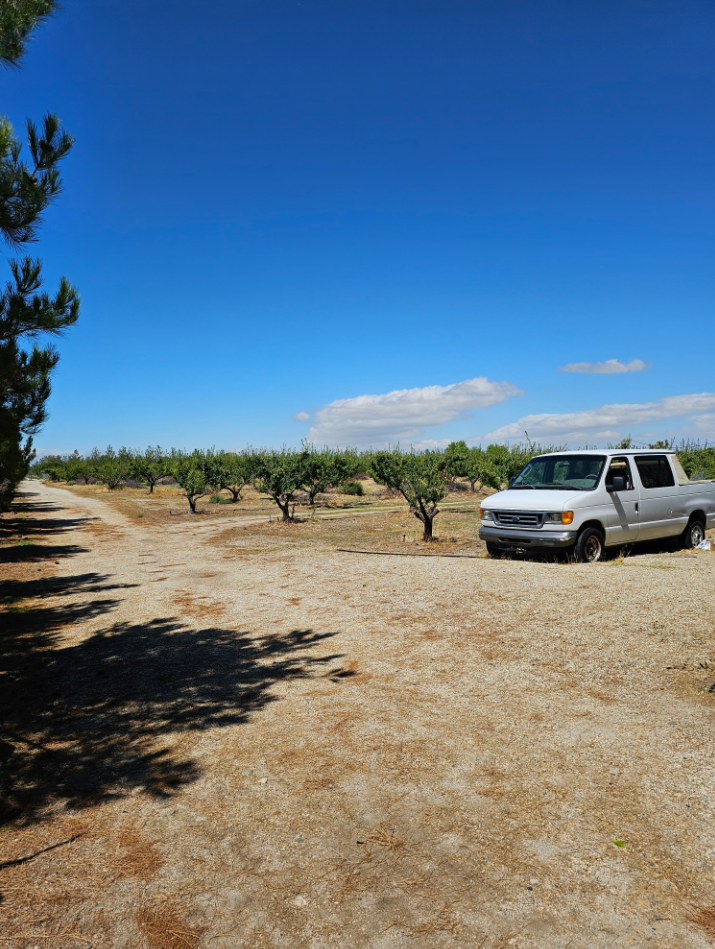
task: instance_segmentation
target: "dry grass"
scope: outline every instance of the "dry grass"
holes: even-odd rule
[[[204,929],[189,926],[184,922],[175,907],[170,903],[159,903],[152,906],[142,908],[138,911],[136,920],[139,930],[145,939],[149,949],[197,949]]]
[[[687,919],[701,929],[711,939],[715,941],[715,903],[711,906],[705,907],[689,907],[686,914]]]
[[[429,935],[443,932],[447,932],[456,937],[460,932],[460,927],[457,921],[445,913],[441,913],[419,924],[410,930],[411,935]]]
[[[152,879],[162,865],[163,861],[156,849],[155,845],[133,829],[128,828],[121,831],[118,837],[118,842],[121,848],[121,855],[112,863],[112,869],[117,875],[126,876],[131,876],[144,881]]]
[[[382,847],[392,851],[398,850],[404,846],[404,841],[400,839],[382,825],[380,825],[376,831],[368,835],[366,839],[375,843]]]
[[[210,597],[189,593],[184,593],[180,595],[173,597],[172,602],[178,608],[180,615],[196,618],[201,620],[219,617],[225,612],[225,607],[220,603],[211,601]],[[166,580],[167,576],[162,576],[156,580]]]
[[[329,791],[334,789],[336,781],[337,780],[330,775],[326,775],[322,776],[313,776],[306,779],[303,786],[308,791]]]

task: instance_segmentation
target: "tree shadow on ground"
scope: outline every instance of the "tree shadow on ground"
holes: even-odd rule
[[[53,535],[78,529],[95,519],[87,516],[61,518],[50,516],[45,518],[41,515],[51,515],[64,509],[58,502],[36,500],[39,496],[37,492],[21,491],[8,513],[0,517],[0,540],[21,536],[38,538],[49,534]]]
[[[42,545],[29,542],[0,548],[0,564],[35,563],[50,561],[58,562],[60,559],[70,557],[89,552],[89,549],[78,545]]]
[[[66,577],[31,577],[24,563],[17,578],[0,582],[0,820],[37,821],[53,806],[64,804],[74,809],[96,805],[140,787],[152,795],[167,796],[201,776],[200,764],[174,747],[183,732],[242,724],[276,698],[272,690],[278,683],[324,675],[339,654],[312,656],[310,651],[336,634],[297,629],[283,635],[266,635],[215,627],[194,629],[174,617],[155,618],[143,623],[109,622],[109,615],[120,606],[120,598],[95,594],[116,594],[133,584],[115,583],[110,576],[90,572]],[[40,542],[35,546],[0,548],[0,555],[18,550],[27,559],[71,557],[85,548],[52,545],[53,534],[79,529],[92,519],[63,519],[61,505],[33,502],[23,507],[24,517],[15,516],[21,505],[0,520],[3,541],[32,536]],[[73,625],[99,621],[101,628],[73,638]],[[44,517],[46,509],[60,517]],[[80,602],[62,602],[78,596]]]
[[[312,657],[305,652],[336,634],[296,629],[284,635],[263,636],[215,627],[195,630],[174,618],[158,618],[145,623],[114,623],[80,642],[56,648],[59,628],[107,613],[118,601],[101,599],[70,607],[41,607],[6,613],[0,639],[0,719],[3,736],[15,750],[4,763],[5,818],[37,819],[47,807],[63,802],[72,809],[95,805],[139,786],[156,796],[167,796],[200,776],[198,763],[176,753],[168,739],[182,732],[242,724],[276,698],[270,691],[279,682],[311,678],[339,657],[335,654]]]
[[[48,516],[64,509],[58,504],[33,500],[31,504],[13,503],[10,513],[0,516],[0,564],[35,562],[52,560],[57,561],[62,558],[88,552],[88,548],[75,545],[47,544],[43,541],[61,534],[81,529],[94,519],[86,517],[56,517]],[[30,499],[37,496],[31,492],[25,492],[20,496],[24,499]]]
[[[39,577],[35,579],[23,580],[8,580],[0,583],[0,603],[28,599],[39,599],[54,596],[64,596],[70,593],[92,593],[133,588],[139,585],[134,583],[112,583],[108,582],[111,578],[107,575],[102,575],[95,573],[88,573],[69,577]]]

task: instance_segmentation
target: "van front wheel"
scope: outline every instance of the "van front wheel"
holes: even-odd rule
[[[582,563],[595,563],[603,560],[605,552],[605,541],[602,533],[595,528],[586,527],[579,535],[574,549],[576,560]]]

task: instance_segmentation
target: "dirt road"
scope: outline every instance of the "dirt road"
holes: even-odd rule
[[[102,502],[32,482],[16,512],[0,522],[11,541],[1,548],[3,607],[1,711],[13,744],[14,812],[0,831],[0,945],[169,949],[253,947],[475,947],[676,947],[704,949],[715,935],[715,645],[715,553],[649,553],[595,566],[467,558],[361,556],[301,541],[300,526],[257,538],[248,523],[228,533],[218,521],[186,517],[151,526]]]

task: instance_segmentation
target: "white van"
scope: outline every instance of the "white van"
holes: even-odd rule
[[[578,561],[596,562],[603,558],[606,547],[659,538],[680,537],[684,546],[693,548],[703,541],[706,529],[715,526],[715,480],[690,481],[673,451],[619,450],[559,452],[535,456],[510,484],[509,488],[488,498],[482,503],[480,535],[491,554],[512,548],[537,549],[571,548]]]

